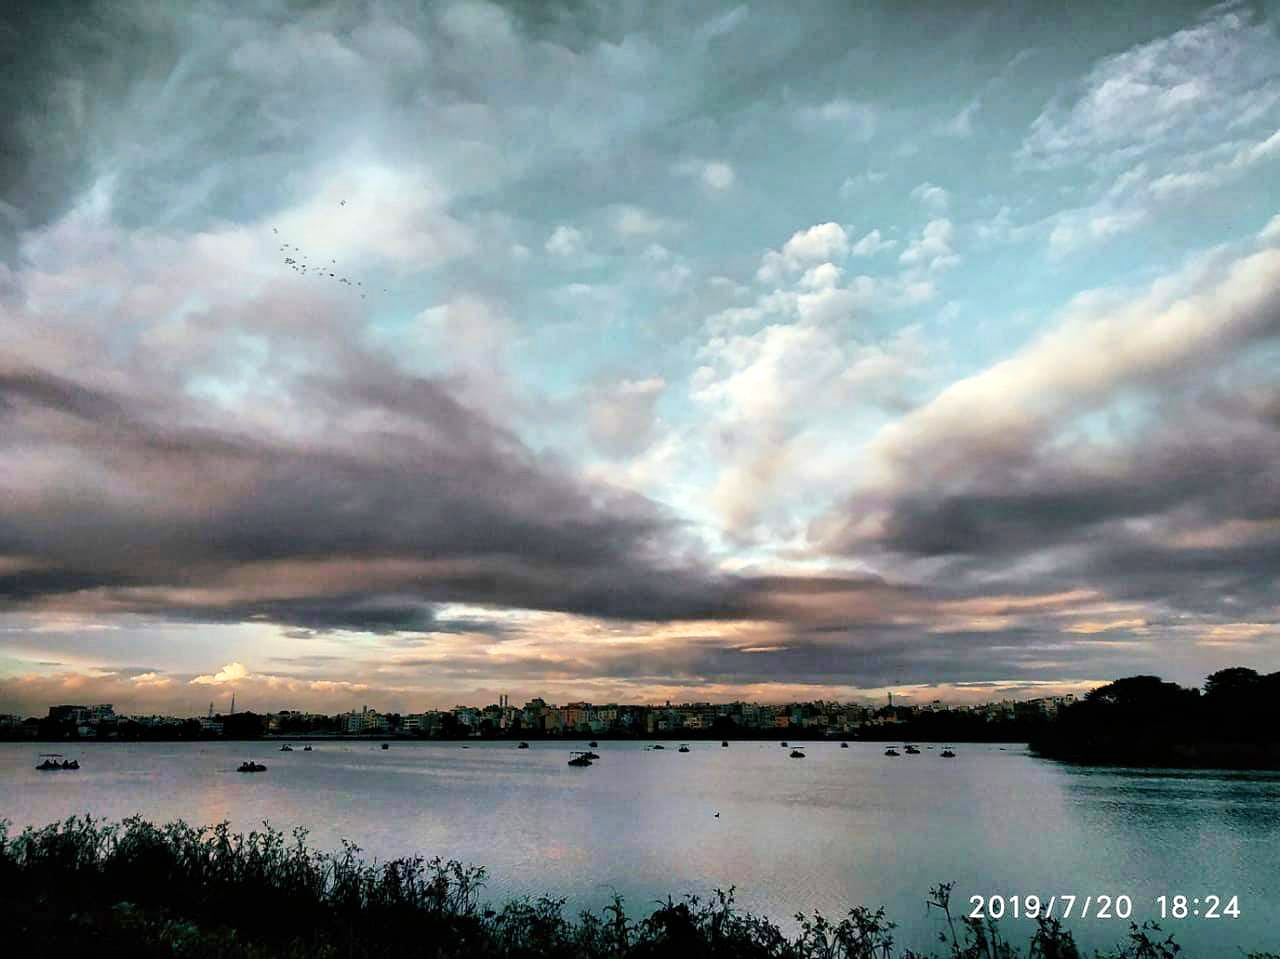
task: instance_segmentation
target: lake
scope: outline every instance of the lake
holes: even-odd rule
[[[508,743],[416,743],[318,742],[312,752],[279,753],[277,743],[0,744],[0,815],[18,828],[83,813],[115,819],[137,813],[155,821],[230,822],[235,829],[305,826],[315,846],[333,849],[346,837],[377,859],[419,854],[457,859],[488,868],[487,898],[497,901],[520,895],[565,896],[573,909],[603,907],[616,889],[638,916],[657,899],[735,885],[738,905],[794,929],[793,913],[816,909],[836,918],[852,905],[886,906],[902,946],[931,947],[940,921],[924,907],[929,886],[954,880],[953,905],[964,912],[970,895],[1129,895],[1135,920],[1158,918],[1156,896],[1238,896],[1240,918],[1166,920],[1191,957],[1280,948],[1280,774],[1073,767],[1034,758],[1020,745],[959,744],[954,761],[939,758],[940,746],[913,757],[885,758],[878,743],[805,743],[806,759],[793,759],[775,742],[693,743],[689,753],[645,750],[643,743],[601,742],[592,768],[568,768],[569,750],[584,744],[534,742],[527,751]],[[1071,920],[1065,924],[1089,947],[1112,946],[1128,929],[1125,920]],[[38,753],[55,749],[82,763],[79,772],[37,773]],[[235,766],[250,757],[268,765],[265,774],[238,774]],[[1004,922],[1010,932],[1030,924]]]

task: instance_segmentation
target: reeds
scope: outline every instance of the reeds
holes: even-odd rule
[[[620,897],[602,911],[566,918],[563,899],[520,899],[493,910],[480,902],[486,871],[457,862],[417,857],[369,863],[353,843],[332,854],[309,848],[305,829],[286,834],[267,825],[246,834],[232,833],[227,824],[197,828],[180,821],[158,827],[137,816],[118,823],[75,817],[15,836],[0,822],[0,911],[20,954],[60,955],[91,950],[99,954],[266,959],[270,957],[467,957],[471,959],[655,959],[665,956],[754,959],[926,959],[919,954],[897,950],[885,911],[854,908],[836,922],[817,914],[796,916],[800,931],[790,937],[768,919],[735,910],[732,889],[705,900],[695,896],[663,902],[645,919],[629,919]],[[996,926],[951,916],[948,885],[931,889],[930,903],[942,911],[941,956],[950,959],[1081,959],[1072,937],[1055,922],[1042,922],[1024,951],[1004,942]],[[1152,928],[1134,928],[1115,959],[1172,959],[1178,948]]]

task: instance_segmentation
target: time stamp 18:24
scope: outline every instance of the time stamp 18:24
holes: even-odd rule
[[[974,895],[969,897],[970,911],[967,916],[974,919],[1031,918],[1078,919],[1130,919],[1133,914],[1133,899],[1129,895],[1057,895],[1046,897],[1035,895]],[[1238,919],[1241,914],[1238,895],[1222,896],[1217,895],[1191,896],[1179,894],[1153,897],[1154,914],[1162,920],[1205,919]]]

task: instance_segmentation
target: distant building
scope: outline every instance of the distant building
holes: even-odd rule
[[[70,723],[79,724],[87,719],[89,707],[84,705],[59,705],[49,707],[48,720],[58,723]]]

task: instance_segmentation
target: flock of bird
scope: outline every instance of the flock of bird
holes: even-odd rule
[[[308,262],[307,254],[303,252],[299,246],[282,241],[279,250],[286,254],[283,259],[286,266],[303,276],[313,276],[323,279],[333,279],[354,289],[360,289],[361,299],[365,299],[367,295],[361,280],[353,282],[349,277],[339,275],[336,270],[336,259],[331,258],[330,263],[325,265],[319,263]],[[273,234],[279,236],[278,228],[272,227]],[[341,200],[339,206],[345,206],[347,201]],[[384,289],[384,294],[390,290]]]

